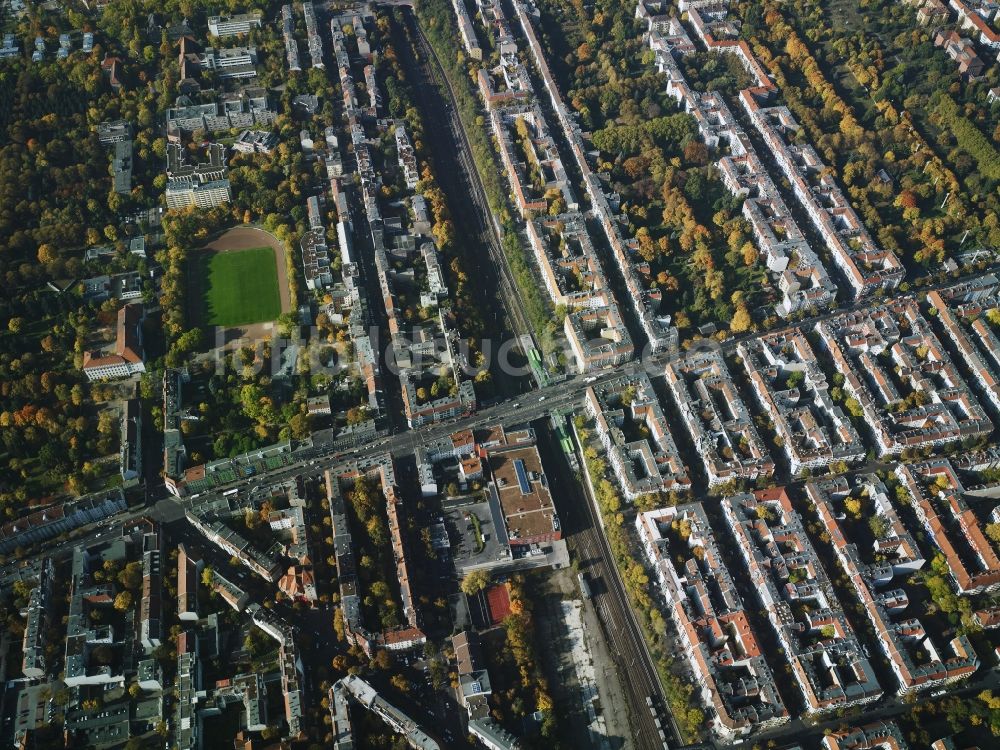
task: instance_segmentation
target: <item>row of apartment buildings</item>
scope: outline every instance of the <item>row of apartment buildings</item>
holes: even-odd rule
[[[516,750],[520,745],[517,739],[497,724],[491,717],[488,700],[492,692],[490,676],[485,664],[478,635],[473,631],[463,631],[452,636],[451,640],[457,668],[458,683],[455,690],[459,705],[465,708],[468,713],[467,730],[489,750]]]
[[[265,127],[272,124],[277,116],[269,101],[266,90],[258,86],[245,86],[236,91],[219,93],[214,101],[196,103],[189,95],[179,95],[174,107],[168,108],[166,115],[167,139],[173,143],[180,143],[184,135],[189,135],[198,130],[212,133],[237,128]]]
[[[827,168],[810,145],[798,143],[795,135],[800,127],[785,106],[768,106],[768,102],[779,92],[745,42],[737,39],[738,31],[728,19],[727,2],[693,2],[688,9],[688,21],[700,41],[711,51],[736,56],[753,79],[753,86],[739,92],[739,99],[751,122],[769,148],[783,176],[791,184],[793,193],[823,241],[830,258],[848,284],[855,298],[868,296],[877,290],[891,290],[898,286],[904,275],[903,266],[892,252],[878,247]]]
[[[625,237],[624,221],[613,209],[600,179],[591,168],[587,156],[589,149],[585,142],[579,125],[572,117],[562,98],[532,24],[531,17],[538,12],[526,2],[514,2],[514,9],[534,64],[539,73],[562,132],[567,141],[581,175],[584,189],[590,202],[590,210],[600,224],[616,265],[624,280],[629,299],[620,303],[632,306],[652,353],[676,351],[679,341],[679,334],[669,315],[662,311],[664,291],[650,284],[648,266],[638,253],[638,242],[636,237]]]
[[[882,457],[979,439],[992,433],[993,422],[910,297],[887,304],[824,319],[814,328],[840,384],[833,398],[827,376],[804,330],[789,328],[741,341],[737,347],[738,360],[749,379],[752,393],[777,434],[776,447],[782,452],[792,475],[860,461],[867,455],[867,444],[846,409],[856,410]],[[720,349],[699,347],[665,365],[666,382],[701,462],[710,489],[734,480],[753,481],[774,475],[775,463],[758,430]],[[647,375],[626,375],[588,388],[585,402],[626,499],[632,500],[646,493],[688,489],[690,485]],[[998,288],[995,280],[961,285],[928,296],[945,331],[949,332],[985,397],[996,408],[996,332],[985,311],[996,309]]]
[[[697,694],[705,705],[711,708],[711,726],[722,739],[731,740],[754,731],[780,726],[790,721],[789,713],[779,693],[771,667],[762,652],[758,635],[750,625],[746,607],[724,562],[704,508],[700,502],[637,514],[635,523],[639,538],[666,606],[666,612],[676,627],[684,655],[695,676]]]
[[[407,190],[412,192],[417,186],[418,165],[405,125],[378,118],[379,100],[373,67],[367,64],[365,71],[372,106],[365,108],[359,106],[347,41],[340,26],[349,19],[362,28],[357,16],[332,18],[330,25],[334,54],[337,64],[349,134],[354,151],[368,233],[383,306],[386,312],[393,357],[398,367],[405,414],[410,427],[417,427],[470,412],[477,405],[473,383],[465,375],[470,365],[459,345],[457,322],[449,306],[443,304],[447,292],[423,196],[409,191],[402,216],[383,216],[381,201],[382,176],[375,171],[366,126],[374,125],[378,132],[391,128],[398,144],[402,146],[397,155]],[[420,296],[421,307],[434,313],[417,325],[400,303],[402,291],[420,285],[419,278],[426,282],[428,292]],[[345,226],[341,253],[350,258],[353,250],[348,240]],[[446,372],[449,386],[441,389],[438,382],[442,372]],[[395,260],[404,260],[401,270]],[[359,46],[362,61],[366,59]],[[415,255],[420,261],[412,263]]]
[[[243,672],[210,684],[205,684],[202,662],[206,657],[218,656],[218,615],[213,614],[202,620],[185,622],[186,627],[177,635],[177,665],[174,691],[175,699],[172,720],[172,745],[180,750],[196,750],[205,746],[206,733],[203,726],[205,719],[219,716],[232,704],[241,704],[240,732],[260,732],[275,722],[269,721],[267,684],[272,679],[261,671]],[[303,735],[303,709],[304,665],[295,640],[296,630],[291,625],[256,602],[250,602],[249,597],[234,584],[224,586],[215,582],[226,580],[212,569],[212,588],[239,613],[248,615],[247,622],[259,628],[278,643],[277,670],[288,740],[295,741]]]
[[[720,515],[746,569],[736,575],[744,576],[781,648],[781,659],[787,662],[808,714],[818,715],[874,702],[893,689],[898,696],[941,687],[970,677],[981,663],[969,639],[946,619],[937,619],[923,605],[919,572],[929,563],[921,547],[929,547],[961,597],[991,592],[1000,587],[1000,557],[983,530],[987,519],[970,507],[957,468],[945,458],[896,468],[899,490],[911,497],[919,530],[901,517],[884,483],[872,473],[808,482],[802,494],[820,523],[809,531],[786,488],[767,489],[724,498]],[[635,518],[638,536],[702,695],[714,733],[726,741],[784,723],[789,718],[773,676],[779,665],[765,663],[760,653],[759,619],[750,616],[722,557],[704,505],[699,502],[641,513]],[[867,647],[857,634],[809,536],[829,538],[837,564],[842,568],[893,676],[894,686],[875,673]],[[985,610],[975,615],[988,627],[994,627],[995,614]],[[994,523],[1000,515],[995,509],[988,517]],[[928,535],[918,543],[917,532]]]
[[[395,651],[409,650],[426,642],[426,637],[420,627],[420,619],[411,587],[410,567],[407,561],[401,523],[402,499],[396,486],[395,469],[391,456],[385,454],[344,476],[336,476],[330,471],[325,472],[325,482],[335,553],[338,584],[340,588],[340,604],[346,635],[350,643],[360,646],[370,657],[379,648]],[[377,492],[385,498],[385,507],[396,570],[404,624],[396,629],[381,631],[365,621],[362,610],[362,601],[367,595],[360,587],[351,528],[341,484],[342,479],[352,479],[360,477],[377,484]]]
[[[189,163],[184,147],[178,143],[168,143],[166,147],[167,162],[166,167],[167,182],[165,196],[168,210],[182,209],[194,206],[201,208],[211,208],[231,201],[231,189],[225,158],[225,146],[218,143],[208,144],[205,161]]]
[[[973,674],[979,666],[979,660],[967,636],[954,633],[950,636],[930,632],[910,605],[909,578],[927,563],[916,540],[897,512],[884,484],[874,475],[861,475],[850,478],[840,477],[809,483],[806,493],[831,541],[836,558],[847,576],[897,681],[897,691],[900,695],[961,680]],[[851,512],[847,501],[860,503],[861,514]],[[869,538],[862,544],[867,529]]]
[[[294,34],[295,27],[292,4],[284,4],[281,9],[281,27],[283,40],[286,52],[286,58],[289,71],[293,73],[298,72],[302,70],[299,55],[298,44]]]
[[[896,455],[906,449],[932,447],[960,440],[984,437],[992,432],[993,424],[912,299],[904,298],[889,304],[825,320],[815,325],[821,341],[837,370],[844,378],[844,390],[859,402],[880,454]]]
[[[605,275],[565,169],[526,70],[518,56],[518,48],[501,5],[490,0],[480,0],[476,4],[486,32],[500,56],[496,68],[478,71],[478,82],[511,189],[511,197],[522,218],[539,273],[552,306],[566,308],[563,330],[580,372],[623,363],[634,355],[635,346]],[[474,59],[483,58],[476,31],[461,0],[456,0],[455,7],[465,48]]]
[[[334,750],[352,750],[356,746],[349,707],[351,703],[355,703],[373,713],[395,733],[403,737],[407,745],[415,750],[440,750],[440,745],[420,725],[401,710],[386,700],[366,681],[357,675],[352,674],[340,679],[330,687],[328,695]]]

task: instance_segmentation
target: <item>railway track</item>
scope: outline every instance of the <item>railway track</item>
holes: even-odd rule
[[[572,536],[579,560],[589,563],[588,574],[591,581],[600,581],[600,585],[593,586],[591,598],[597,611],[616,664],[630,709],[634,740],[638,748],[659,750],[669,746],[660,736],[660,729],[656,725],[656,718],[661,716],[661,725],[671,748],[680,745],[680,735],[665,699],[660,679],[633,611],[611,550],[601,526],[595,500],[586,481],[575,484],[585,496],[573,506],[585,508],[586,526]],[[646,698],[651,698],[654,704],[656,716],[650,710]]]
[[[475,217],[480,236],[487,248],[492,262],[498,270],[502,296],[506,302],[507,312],[516,334],[529,336],[536,348],[540,348],[519,292],[510,266],[503,249],[501,229],[489,206],[486,193],[472,155],[472,147],[458,113],[457,100],[451,83],[434,51],[411,11],[408,7],[403,11],[410,29],[418,45],[418,49],[432,70],[432,76],[442,83],[450,102],[447,113],[448,124],[455,140],[460,146],[457,156],[472,188],[471,196],[479,209]],[[429,79],[423,85],[434,85]]]

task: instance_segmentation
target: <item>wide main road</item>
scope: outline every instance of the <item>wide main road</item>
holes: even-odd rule
[[[652,377],[661,375],[667,363],[684,357],[688,352],[663,352],[656,355],[644,354],[638,359],[585,375],[577,375],[528,393],[510,397],[467,416],[399,432],[359,447],[332,452],[320,448],[299,450],[293,462],[278,469],[259,472],[251,478],[215,487],[211,495],[249,484],[260,485],[284,480],[296,476],[306,476],[328,469],[335,470],[387,452],[410,453],[417,446],[430,444],[448,437],[452,432],[500,423],[510,425],[532,421],[558,410],[570,410],[580,406],[588,384],[600,383],[644,370]],[[793,327],[807,329],[819,322],[852,311],[870,308],[879,302],[871,300],[864,300],[796,322]],[[765,334],[752,333],[730,338],[721,343],[708,339],[693,342],[692,346],[720,348],[725,355],[732,355],[740,342],[753,339]],[[995,264],[984,270],[924,287],[920,292],[946,288],[989,273],[1000,272],[1000,264]]]

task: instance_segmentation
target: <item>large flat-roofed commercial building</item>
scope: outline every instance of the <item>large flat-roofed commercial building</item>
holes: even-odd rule
[[[562,539],[561,523],[555,509],[552,496],[537,447],[532,443],[501,446],[488,450],[488,463],[492,476],[491,494],[493,499],[500,507],[508,542],[511,547],[536,544]]]

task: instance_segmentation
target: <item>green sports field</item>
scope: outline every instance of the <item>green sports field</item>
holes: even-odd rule
[[[229,327],[277,320],[281,312],[281,306],[274,249],[268,246],[249,249],[225,252],[206,252],[201,255],[202,292],[202,325]]]

